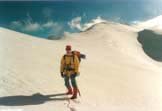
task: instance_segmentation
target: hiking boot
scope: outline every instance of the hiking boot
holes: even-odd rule
[[[76,99],[77,97],[78,89],[76,88],[74,88],[74,91],[72,96],[71,99]]]
[[[71,86],[70,88],[69,86],[68,91],[66,94],[68,95],[73,94]]]

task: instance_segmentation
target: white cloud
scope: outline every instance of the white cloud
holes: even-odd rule
[[[21,22],[19,21],[14,21],[12,22],[11,23],[11,28],[17,28],[15,29],[22,27],[23,26]]]
[[[63,26],[57,23],[54,23],[50,29],[49,27],[49,35],[55,35],[53,34],[58,35],[62,32],[63,29]]]
[[[147,21],[142,21],[144,22],[140,21],[136,22],[136,24],[134,24],[134,26],[139,28],[143,30],[144,29],[155,29],[162,30],[162,15],[159,16],[154,18]]]
[[[42,29],[48,29],[48,34],[51,35],[58,35],[62,32],[63,28],[64,27],[60,24],[51,20],[49,21],[48,21],[45,23],[41,25]]]
[[[30,15],[31,14],[27,13],[27,18],[24,20],[19,20],[11,22],[10,27],[19,31],[27,33],[36,32],[42,31],[43,32],[45,31],[48,35],[46,36],[53,35],[60,35],[63,31],[63,27],[64,29],[63,25],[62,25],[58,23],[53,21],[54,20],[49,19],[45,22],[43,23],[39,23],[34,21]]]
[[[77,17],[73,19],[72,18],[71,22],[68,22],[68,24],[72,29],[76,29],[75,28],[79,30],[82,30],[81,22],[82,18],[81,17]]]
[[[56,23],[55,22],[51,20],[52,21],[48,21],[45,23],[41,25],[45,28],[52,28],[56,26],[58,24]]]
[[[28,25],[27,23],[23,29],[22,28],[23,31],[32,32],[37,31],[41,29],[41,25],[37,23],[28,23]]]
[[[36,23],[37,22],[33,23],[28,21],[22,21],[24,22],[20,21],[14,21],[12,22],[11,23],[11,28],[21,30],[19,31],[28,32],[32,32],[40,30],[41,28],[40,24]]]
[[[52,32],[54,32],[50,30],[60,30],[62,29],[58,24],[51,20],[50,20],[46,22],[41,24],[33,21],[33,20],[29,13],[27,13],[27,18],[24,20],[20,20],[11,22],[11,28],[19,30],[23,32],[34,32],[42,30],[49,29],[51,33]]]
[[[27,13],[27,18],[24,20],[15,21],[11,22],[11,28],[21,30],[19,31],[28,32],[32,32],[37,31],[41,29],[41,25],[39,23],[35,22],[33,22],[33,20],[29,13]]]
[[[81,31],[84,31],[96,24],[104,22],[106,22],[106,20],[103,20],[99,15],[96,19],[92,19],[91,22],[83,24],[81,24],[82,17],[81,19],[81,17],[77,17],[73,19],[69,22],[68,23],[69,26],[73,29],[77,29]]]

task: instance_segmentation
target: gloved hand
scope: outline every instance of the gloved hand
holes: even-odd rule
[[[61,73],[61,77],[64,78],[64,75],[62,71]]]
[[[76,76],[80,76],[80,72],[78,72],[77,74],[76,72]]]
[[[75,78],[76,76],[76,74],[71,74],[70,76],[71,78]]]

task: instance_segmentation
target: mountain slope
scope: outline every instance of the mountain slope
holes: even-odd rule
[[[141,45],[137,40],[138,34],[136,29],[125,25],[111,23],[103,24],[98,24],[89,30],[81,33],[69,34],[60,40],[53,41],[36,38],[16,32],[1,28],[0,29],[0,66],[0,83],[2,88],[0,90],[0,108],[14,108],[11,106],[16,106],[16,108],[21,108],[26,111],[34,111],[38,110],[43,111],[48,108],[48,111],[58,110],[65,111],[87,111],[91,110],[96,111],[147,111],[162,111],[162,89],[161,65],[147,56],[144,52]],[[73,48],[79,50],[87,55],[87,59],[81,62],[80,75],[77,79],[80,90],[82,95],[79,99],[80,103],[70,102],[63,98],[58,100],[55,94],[63,93],[66,90],[64,86],[63,79],[60,77],[59,70],[60,61],[61,57],[64,53],[64,48],[66,44],[71,44]],[[49,98],[52,93],[54,100]],[[6,103],[10,100],[10,104]],[[20,104],[21,100],[24,104]],[[12,101],[16,99],[16,102]],[[34,94],[39,93],[41,94]]]

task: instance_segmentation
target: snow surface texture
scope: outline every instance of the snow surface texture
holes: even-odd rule
[[[138,28],[115,23],[99,23],[88,30],[80,33],[68,34],[60,40],[51,41],[49,40],[41,39],[2,28],[0,28],[0,87],[0,110],[15,109],[22,109],[22,111],[162,111],[162,67],[161,63],[149,57],[144,51],[143,44],[139,42],[139,30]],[[71,44],[73,48],[79,50],[87,55],[87,60],[82,60],[80,68],[80,75],[77,79],[80,91],[82,96],[74,101],[70,100],[63,94],[66,90],[64,86],[64,82],[59,73],[60,60],[65,51],[64,49],[66,44]]]

